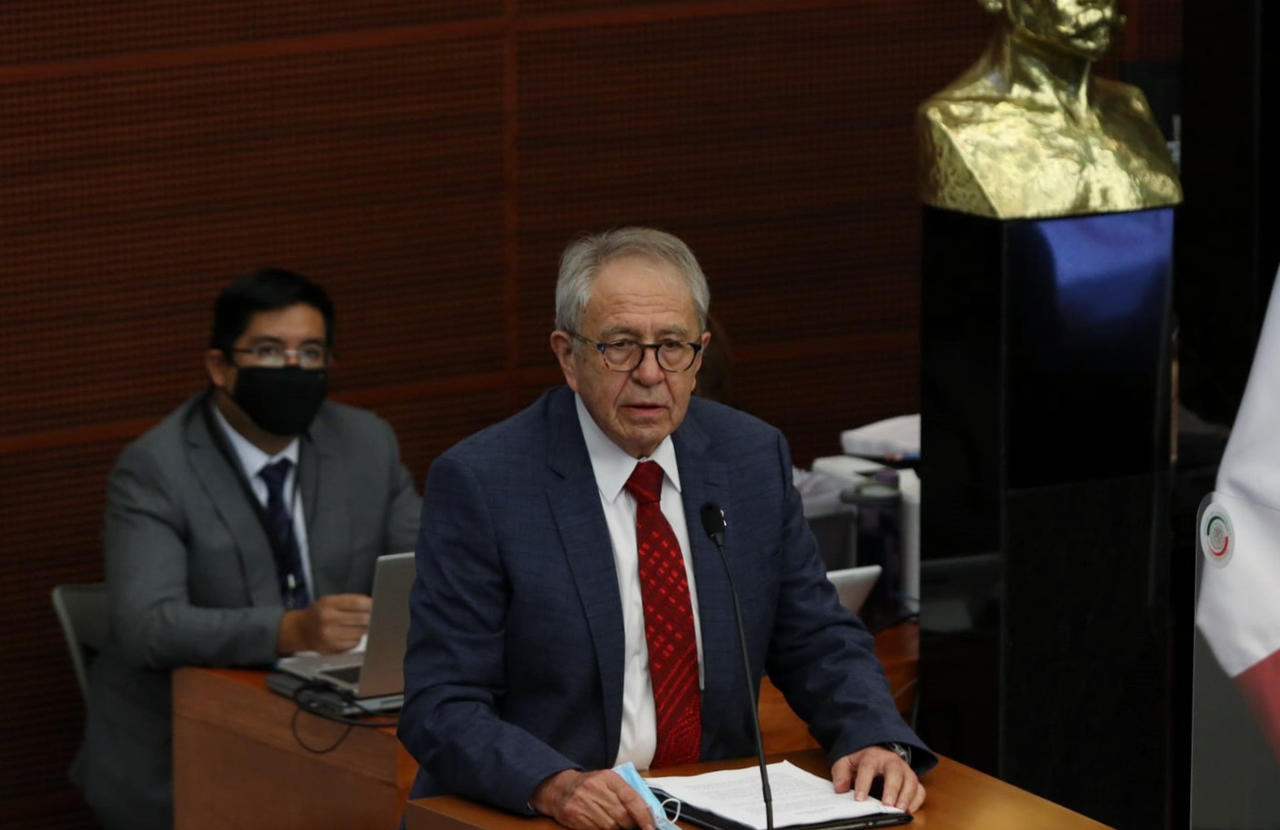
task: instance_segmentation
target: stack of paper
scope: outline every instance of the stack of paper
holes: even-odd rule
[[[775,828],[807,826],[844,827],[871,827],[910,822],[911,817],[899,809],[886,807],[877,798],[855,801],[852,792],[836,794],[830,781],[812,774],[784,761],[768,765]],[[753,766],[741,769],[719,771],[693,776],[649,777],[646,781],[660,799],[675,798],[683,804],[680,819],[715,827],[764,829],[766,825],[759,770]]]
[[[890,418],[841,433],[841,445],[845,454],[871,457],[908,458],[919,455],[921,446],[920,414],[912,414]]]

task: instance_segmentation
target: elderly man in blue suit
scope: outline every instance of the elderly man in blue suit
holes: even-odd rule
[[[933,755],[898,715],[867,631],[837,604],[793,486],[787,445],[779,431],[739,411],[691,396],[707,333],[709,289],[694,255],[679,239],[654,229],[626,228],[577,240],[563,254],[556,291],[556,326],[550,341],[568,386],[551,389],[526,410],[459,443],[437,459],[426,480],[405,672],[406,698],[398,734],[421,765],[413,796],[451,792],[525,814],[542,813],[574,829],[654,826],[642,800],[609,768],[630,761],[640,769],[752,754],[752,726],[729,586],[720,559],[697,518],[705,504],[722,509],[729,527],[725,548],[744,611],[753,688],[766,670],[830,756],[835,789],[863,797],[879,777],[885,802],[914,812],[925,798],[916,773],[933,765]]]

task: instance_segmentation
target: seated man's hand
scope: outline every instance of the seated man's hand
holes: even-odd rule
[[[287,610],[282,617],[277,639],[277,651],[283,655],[302,651],[313,651],[331,653],[348,650],[356,646],[368,628],[372,601],[369,596],[358,594],[337,594],[320,597],[305,609]]]
[[[914,771],[897,753],[883,747],[870,746],[836,760],[831,773],[836,793],[848,792],[852,786],[855,800],[865,800],[876,777],[882,777],[883,783],[881,802],[887,806],[896,807],[913,814],[921,807],[925,799],[925,791]]]
[[[545,779],[534,792],[530,803],[535,810],[574,830],[614,830],[618,828],[639,828],[643,830],[654,830],[654,822],[646,804],[639,794],[611,769],[587,773],[574,770],[564,770]]]

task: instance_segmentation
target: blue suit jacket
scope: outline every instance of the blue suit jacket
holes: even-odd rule
[[[610,768],[619,747],[624,654],[622,613],[611,543],[571,391],[559,386],[514,417],[467,438],[435,460],[425,487],[405,670],[406,697],[398,735],[421,765],[413,796],[450,792],[525,813],[538,782],[564,768]],[[702,759],[709,760],[754,754],[751,719],[729,588],[718,553],[697,522],[702,504],[713,501],[724,509],[728,525],[725,548],[743,607],[754,688],[765,670],[833,759],[864,746],[893,741],[914,746],[916,767],[932,766],[932,756],[896,711],[869,633],[837,603],[792,484],[790,455],[779,431],[744,413],[696,397],[674,438],[697,588],[703,651]]]

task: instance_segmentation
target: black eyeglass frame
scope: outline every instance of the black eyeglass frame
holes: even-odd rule
[[[310,370],[321,370],[326,369],[333,363],[333,351],[326,345],[310,344],[294,349],[280,347],[280,350],[283,354],[283,360],[278,365],[274,365],[274,361],[264,361],[257,353],[260,348],[271,345],[263,343],[248,347],[229,347],[221,349],[225,355],[245,354],[253,356],[261,365],[270,368],[282,368],[288,365],[288,355],[293,355],[298,366]],[[322,350],[322,361],[319,365],[311,366],[303,366],[302,350],[316,348]]]
[[[600,354],[606,369],[617,372],[632,372],[644,362],[645,350],[653,350],[656,364],[662,371],[672,374],[686,372],[692,367],[703,348],[702,343],[670,340],[653,343],[642,343],[626,339],[604,342],[597,341],[573,331],[568,331],[571,337],[594,347]],[[639,348],[639,359],[630,367],[618,367],[610,364],[605,355],[607,349],[625,343],[632,343]],[[671,342],[692,348],[692,354],[687,365],[677,369],[668,368],[663,362],[660,356],[660,349]]]

